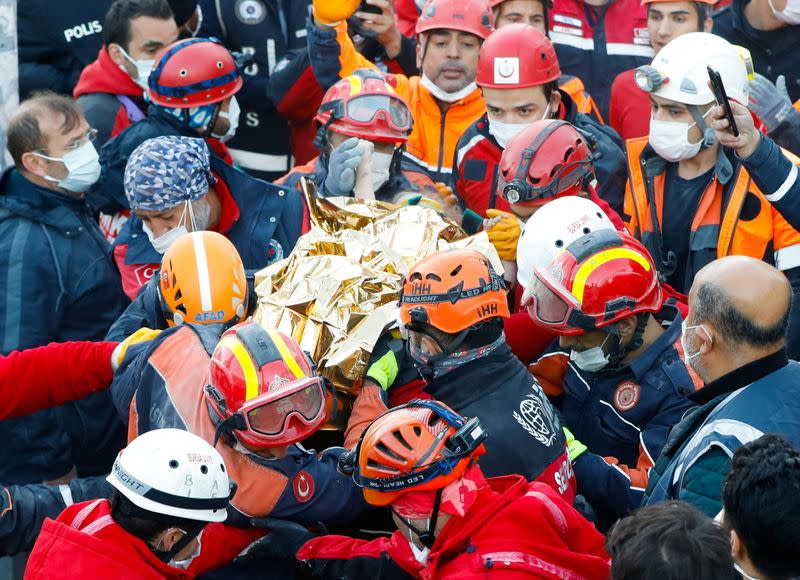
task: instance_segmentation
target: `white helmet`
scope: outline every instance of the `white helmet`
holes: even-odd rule
[[[119,452],[107,481],[136,506],[151,512],[197,521],[220,522],[226,520],[228,503],[235,490],[235,485],[231,485],[223,459],[216,449],[197,435],[178,429],[160,429],[145,433],[130,442],[126,448]]]
[[[527,221],[518,243],[517,252],[517,280],[523,288],[527,288],[534,275],[534,267],[546,268],[559,253],[571,243],[582,236],[595,231],[608,229],[615,230],[613,223],[598,205],[588,199],[577,196],[565,196],[548,202],[536,211]]]
[[[708,85],[709,77],[706,67],[710,66],[720,74],[727,96],[746,106],[748,102],[749,86],[749,78],[752,74],[752,61],[747,50],[713,34],[702,32],[693,32],[676,37],[663,47],[654,58],[651,64],[637,68],[634,77],[638,86],[645,91],[663,98],[689,105],[706,105],[715,100],[713,92]]]

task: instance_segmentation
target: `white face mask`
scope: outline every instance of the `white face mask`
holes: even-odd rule
[[[702,325],[686,326],[686,320],[684,319],[681,324],[682,329],[680,341],[683,354],[683,360],[686,365],[693,368],[690,361],[697,357],[701,354],[700,350],[690,355],[687,348],[685,340],[686,332],[693,329],[701,328],[710,339],[711,337],[707,330]]]
[[[649,142],[657,154],[669,162],[676,162],[694,157],[700,150],[702,143],[702,139],[696,143],[689,142],[688,136],[689,130],[697,123],[674,122],[651,119],[650,123]]]
[[[454,103],[466,97],[476,90],[477,86],[474,81],[470,83],[465,87],[458,91],[450,93],[445,91],[439,87],[423,73],[421,79],[421,84],[438,100],[448,103]]]
[[[378,152],[373,152],[371,156],[371,167],[370,169],[372,181],[373,191],[377,191],[389,180],[391,163],[393,159],[393,154]]]
[[[501,148],[505,149],[510,141],[518,134],[531,124],[529,123],[505,123],[494,120],[488,115],[489,127],[489,132],[495,139]],[[541,120],[547,119],[550,114],[550,103],[548,103]]]
[[[600,346],[593,347],[580,352],[573,350],[570,353],[570,359],[582,370],[588,372],[597,372],[607,366],[609,362],[609,355],[604,353],[603,348],[610,335],[606,335],[606,337],[603,341]]]
[[[148,78],[155,65],[155,60],[135,60],[119,45],[119,49],[124,58],[136,67],[137,73],[135,77],[132,77],[135,83],[144,90],[148,90]],[[127,71],[120,64],[120,68],[127,73]]]
[[[800,0],[787,0],[784,9],[781,11],[777,11],[774,6],[773,0],[769,0],[769,4],[772,11],[776,18],[789,25],[800,25]]]
[[[426,547],[420,548],[416,545],[412,538],[413,533],[409,528],[408,533],[408,539],[410,547],[415,558],[420,564],[426,564],[430,550],[430,549]],[[428,519],[424,529],[426,529],[429,525],[429,521]]]
[[[61,188],[74,193],[82,193],[89,189],[99,178],[101,171],[101,167],[99,163],[99,156],[92,142],[88,141],[60,158],[52,157],[37,152],[33,153],[42,158],[52,161],[58,161],[63,162],[68,171],[67,177],[59,180],[45,174],[44,179],[55,183]]]
[[[173,559],[167,564],[170,566],[179,569],[186,570],[190,566],[192,562],[196,557],[200,555],[201,551],[201,539],[203,532],[202,530],[199,535],[198,533],[196,546],[194,550],[187,558],[182,560],[177,560]]]
[[[184,211],[179,221],[179,225],[166,232],[160,236],[156,237],[151,229],[143,222],[142,229],[157,252],[162,255],[166,253],[173,243],[184,234],[189,233],[189,231],[185,224],[185,220],[187,209],[189,214],[189,222],[193,231],[199,231],[207,229],[210,221],[210,205],[205,199],[198,202],[193,203],[189,201],[185,202]]]
[[[235,96],[231,98],[228,112],[220,111],[219,117],[228,119],[229,123],[229,127],[224,134],[220,135],[212,133],[212,135],[224,143],[230,140],[235,134],[238,127],[241,109]]]

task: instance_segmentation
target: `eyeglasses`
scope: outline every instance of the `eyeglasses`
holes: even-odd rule
[[[96,140],[98,132],[97,129],[90,128],[80,139],[73,143],[64,147],[64,151],[69,152],[75,151],[79,149],[88,143],[92,143]],[[48,148],[41,148],[36,151],[45,152],[49,150]]]

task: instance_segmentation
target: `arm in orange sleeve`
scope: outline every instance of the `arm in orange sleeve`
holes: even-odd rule
[[[360,440],[362,434],[376,417],[388,409],[384,399],[384,393],[379,385],[369,379],[365,379],[364,383],[360,392],[355,401],[345,432],[345,438],[344,447],[350,449],[354,448]]]

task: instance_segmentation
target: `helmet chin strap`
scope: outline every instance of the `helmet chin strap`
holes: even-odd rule
[[[703,134],[703,138],[701,146],[701,149],[705,149],[714,145],[717,141],[714,130],[706,125],[704,117],[700,112],[696,105],[688,105],[688,110],[690,114]]]
[[[611,326],[607,332],[614,338],[609,355],[609,364],[602,370],[619,370],[621,362],[629,353],[636,350],[642,346],[643,342],[643,336],[648,320],[649,314],[637,315],[637,324],[630,341],[624,348],[621,343],[622,339],[618,329],[616,325]]]
[[[435,541],[435,531],[438,520],[443,489],[437,489],[434,501],[433,509],[429,521],[428,528],[425,532],[420,530],[410,523],[410,521],[399,514],[392,508],[392,512],[400,518],[405,524],[418,538],[425,548],[431,549]]]

